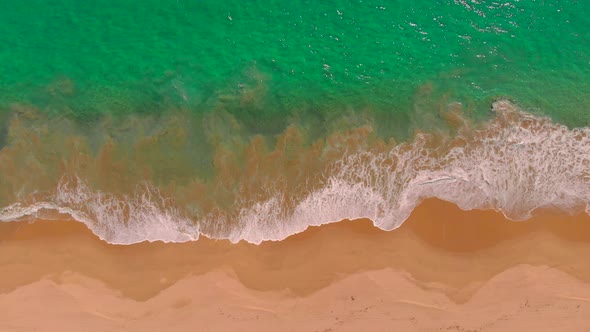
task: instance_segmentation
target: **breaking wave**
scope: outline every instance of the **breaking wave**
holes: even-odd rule
[[[322,177],[322,187],[310,191],[300,199],[289,198],[288,193],[277,191],[267,199],[258,201],[235,201],[237,213],[230,214],[217,210],[195,219],[184,208],[179,207],[156,188],[146,184],[133,195],[123,196],[94,190],[81,179],[70,177],[62,180],[51,197],[29,203],[15,203],[0,210],[0,221],[16,221],[25,218],[49,218],[52,213],[66,214],[85,224],[100,238],[111,243],[128,244],[144,241],[180,242],[197,240],[199,236],[255,243],[270,240],[281,240],[314,225],[320,225],[345,219],[370,218],[379,229],[392,230],[400,226],[424,199],[436,198],[451,202],[463,209],[492,209],[500,211],[510,220],[528,219],[536,208],[553,208],[572,213],[583,211],[590,214],[590,128],[569,129],[548,119],[523,112],[507,101],[496,101],[492,108],[496,115],[493,120],[478,126],[464,126],[451,137],[429,133],[419,133],[408,143],[385,145],[379,148],[359,150],[345,155],[334,163]]]

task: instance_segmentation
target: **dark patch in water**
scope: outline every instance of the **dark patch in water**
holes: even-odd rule
[[[0,112],[0,150],[4,148],[7,144],[8,131],[8,127],[9,123],[7,114],[2,112],[1,114]]]

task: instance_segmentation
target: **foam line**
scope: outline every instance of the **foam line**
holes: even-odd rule
[[[332,173],[325,175],[325,185],[297,202],[285,201],[285,194],[278,192],[271,199],[253,203],[243,203],[237,215],[218,213],[191,220],[179,209],[160,195],[157,189],[147,185],[132,197],[120,197],[93,190],[80,179],[62,180],[51,200],[29,204],[17,203],[0,210],[0,220],[13,221],[27,216],[42,218],[44,211],[51,210],[66,214],[85,224],[100,238],[111,243],[124,244],[146,241],[184,242],[198,240],[202,228],[209,230],[205,235],[211,238],[223,238],[236,242],[243,240],[254,243],[271,240],[277,241],[315,226],[346,219],[369,218],[382,230],[391,230],[400,226],[424,199],[437,198],[453,203],[465,210],[478,209],[494,209],[500,211],[511,220],[523,220],[529,218],[535,209],[549,207],[571,212],[587,211],[590,215],[590,128],[569,129],[550,120],[523,112],[507,101],[499,101],[492,105],[497,117],[479,128],[463,129],[457,138],[443,140],[436,146],[431,146],[432,140],[427,134],[419,134],[410,142],[398,145],[387,151],[375,152],[365,151],[345,156],[334,165]]]

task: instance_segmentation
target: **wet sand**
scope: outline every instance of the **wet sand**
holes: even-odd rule
[[[590,329],[590,239],[590,218],[585,214],[570,216],[542,210],[527,222],[511,222],[495,211],[462,211],[452,204],[430,199],[423,203],[399,229],[387,232],[374,228],[369,220],[346,221],[309,229],[280,242],[266,242],[258,246],[245,243],[234,244],[202,238],[198,242],[180,244],[144,243],[126,246],[110,245],[98,239],[82,224],[72,221],[37,221],[33,223],[7,223],[0,225],[0,331],[162,331],[229,331],[233,330],[252,331],[394,331],[461,331],[552,330],[585,331]]]

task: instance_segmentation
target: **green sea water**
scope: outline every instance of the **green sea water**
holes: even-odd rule
[[[296,108],[324,109],[337,112],[347,107],[372,107],[402,120],[411,112],[421,86],[431,84],[435,94],[478,106],[500,96],[512,98],[526,107],[535,108],[573,126],[584,126],[590,123],[588,112],[590,77],[590,4],[584,1],[467,1],[256,1],[208,0],[130,1],[27,1],[5,1],[0,18],[2,30],[0,56],[1,98],[5,104],[18,100],[62,112],[67,107],[72,116],[84,118],[110,112],[161,112],[169,103],[184,104],[196,112],[209,110],[221,94],[233,95],[255,84],[265,85],[248,117],[257,119],[250,124],[255,128],[259,118],[270,117],[277,120]],[[76,92],[68,97],[48,95],[46,87],[60,79],[70,79]],[[229,106],[232,113],[240,114],[242,110]]]
[[[476,122],[492,119],[491,103],[506,98],[532,114],[544,115],[571,128],[590,126],[590,2],[573,0],[445,1],[358,0],[354,1],[290,1],[184,0],[52,1],[4,1],[0,17],[0,146],[5,154],[0,177],[0,205],[41,200],[65,176],[79,176],[93,189],[126,196],[145,181],[159,188],[194,221],[197,216],[233,208],[246,197],[269,198],[259,187],[280,186],[287,192],[323,172],[334,146],[314,156],[314,144],[330,144],[329,135],[363,136],[361,127],[371,127],[368,142],[410,139],[415,130],[445,131],[449,125],[440,114],[458,108],[463,117]],[[251,171],[269,163],[274,171]]]

